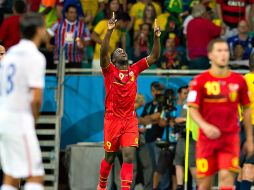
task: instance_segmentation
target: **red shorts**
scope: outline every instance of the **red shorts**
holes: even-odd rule
[[[197,177],[199,178],[207,176],[210,176],[223,169],[229,170],[234,172],[238,172],[239,168],[239,154],[240,150],[239,137],[238,133],[234,134],[226,135],[222,135],[219,139],[213,140],[209,140],[200,138],[197,142],[196,149],[196,159],[197,173]]]
[[[128,147],[132,146],[137,147],[138,145],[138,139],[139,135],[138,130],[138,122],[137,118],[124,119],[120,118],[113,118],[107,119],[105,117],[104,122],[104,148],[106,152],[114,152],[118,151],[119,147]]]

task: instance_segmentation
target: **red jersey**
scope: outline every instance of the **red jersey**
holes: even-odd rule
[[[5,19],[2,24],[0,30],[0,41],[2,41],[2,44],[6,49],[7,50],[12,46],[16,44],[20,41],[20,28],[19,24],[20,16],[18,15],[13,15],[15,16],[11,16]]]
[[[111,63],[107,67],[102,69],[104,77],[104,80],[106,91],[105,107],[106,111],[105,117],[111,117],[128,118],[135,117],[136,115],[134,108],[135,101],[137,89],[137,78],[140,73],[147,68],[148,68],[148,64],[146,58],[144,58],[139,61],[129,66],[127,70],[121,70],[116,67]]]
[[[188,96],[188,105],[198,108],[203,118],[208,122],[214,125],[219,128],[222,134],[229,133],[237,133],[239,129],[238,122],[238,105],[240,104],[244,106],[248,105],[250,102],[248,94],[248,88],[246,82],[243,77],[239,74],[232,72],[230,72],[228,76],[223,77],[218,77],[211,75],[210,71],[206,71],[195,78],[191,83],[191,89]],[[200,138],[207,138],[200,129]]]

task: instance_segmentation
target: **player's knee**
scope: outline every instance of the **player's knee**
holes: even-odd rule
[[[113,164],[116,156],[116,153],[106,153],[105,156],[105,161],[110,164]]]
[[[34,183],[43,184],[44,180],[44,176],[31,176],[27,178],[26,181],[26,182],[30,183]]]
[[[123,162],[128,163],[133,163],[134,157],[132,153],[128,152],[127,151],[124,155],[123,153]]]
[[[5,175],[4,178],[3,183],[9,185],[10,185],[17,188],[19,187],[20,179],[14,178],[8,175]]]
[[[243,168],[242,175],[242,180],[253,181],[254,179],[254,165],[250,164],[245,164]]]
[[[221,186],[230,186],[234,184],[234,174],[232,172],[225,170],[224,170],[220,172],[219,175],[219,179]]]

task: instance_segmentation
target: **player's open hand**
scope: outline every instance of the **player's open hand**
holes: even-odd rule
[[[206,136],[210,139],[216,139],[220,137],[221,135],[221,133],[219,129],[213,125],[209,124],[206,124],[208,125],[202,127],[202,130]]]
[[[117,20],[115,17],[115,13],[113,12],[112,18],[108,21],[108,29],[110,30],[114,29],[116,24]]]
[[[156,37],[160,37],[161,33],[160,29],[158,25],[157,19],[155,19],[154,24],[154,33]]]

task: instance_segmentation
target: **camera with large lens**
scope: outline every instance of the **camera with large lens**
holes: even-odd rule
[[[168,122],[172,119],[170,113],[176,109],[174,106],[175,99],[174,92],[172,89],[166,89],[164,93],[158,94],[155,97],[155,98],[159,105],[162,109],[162,112],[164,112],[164,120],[165,118]],[[167,136],[167,140],[158,139],[156,140],[156,144],[159,148],[163,149],[167,149],[172,150],[174,149],[174,143],[172,143],[170,142],[168,137]],[[167,135],[168,134],[169,126],[166,127],[167,131]]]
[[[177,134],[177,133],[181,135],[179,136],[185,137],[186,135],[186,122],[182,122],[180,123],[176,123],[174,126],[174,133]]]
[[[163,111],[170,112],[174,110],[175,110],[174,103],[175,99],[174,92],[172,89],[166,89],[164,93],[156,94],[155,99],[161,107]]]

